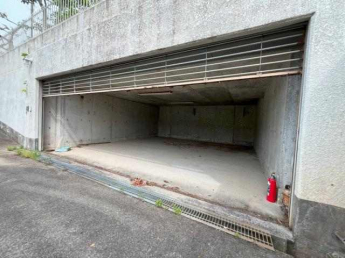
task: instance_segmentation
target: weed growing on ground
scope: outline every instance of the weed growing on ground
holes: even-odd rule
[[[182,211],[181,208],[180,208],[176,205],[174,205],[173,208],[173,212],[177,215],[181,215]]]
[[[25,158],[29,158],[34,160],[38,160],[38,159],[40,155],[40,153],[36,151],[29,150],[21,148],[16,148],[16,151],[17,155],[18,155]]]
[[[9,151],[13,151],[17,149],[17,147],[15,146],[7,146],[7,150]]]
[[[161,208],[163,207],[163,201],[160,199],[158,199],[158,201],[157,199],[155,203],[156,207]]]
[[[241,237],[239,236],[241,235],[237,232],[233,235],[237,238]]]

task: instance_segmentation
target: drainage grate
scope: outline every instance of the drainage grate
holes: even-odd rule
[[[267,232],[253,228],[253,227],[227,219],[208,213],[199,210],[194,207],[193,208],[178,204],[176,201],[169,201],[162,199],[164,206],[172,210],[176,207],[180,208],[182,212],[181,214],[192,219],[203,223],[225,232],[246,240],[254,243],[262,247],[272,250],[274,250],[273,242],[271,235]]]
[[[131,185],[120,182],[112,178],[100,173],[56,159],[50,157],[42,154],[41,158],[43,162],[47,161],[57,167],[67,169],[72,172],[83,177],[97,182],[124,193],[152,204],[155,204],[157,200],[161,200],[163,204],[163,207],[171,211],[177,208],[181,209],[181,215],[203,223],[220,230],[268,249],[274,250],[274,247],[271,234],[266,231],[252,227],[248,225],[236,222],[230,219],[224,218],[210,212],[206,212],[198,208],[183,204],[178,201],[146,189],[135,187]]]

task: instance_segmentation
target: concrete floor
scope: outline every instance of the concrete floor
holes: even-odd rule
[[[179,190],[225,206],[243,209],[273,218],[280,219],[285,218],[278,204],[269,203],[265,199],[267,187],[267,182],[256,154],[253,149],[203,144],[197,142],[164,138],[143,139],[123,141],[112,143],[91,145],[74,148],[70,152],[56,154],[85,163],[137,177],[170,187],[178,187]]]
[[[6,150],[6,146],[15,144],[2,136],[0,131],[0,258],[56,257],[74,258],[101,257],[233,257],[251,257],[268,258],[291,257],[282,253],[264,249],[235,237],[184,217],[176,215],[163,209],[158,208],[66,171],[62,171],[32,160],[22,158]]]

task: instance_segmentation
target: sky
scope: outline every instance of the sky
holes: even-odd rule
[[[22,1],[18,0],[0,0],[0,12],[5,12],[8,16],[10,18],[15,21],[20,21],[29,17],[30,13],[30,5],[26,5],[20,2]]]
[[[0,0],[0,12],[3,12],[7,14],[8,18],[12,20],[12,21],[19,22],[30,17],[30,5],[26,5],[20,2],[22,1],[18,0]],[[6,21],[0,18],[0,25],[2,24],[6,24],[7,26],[12,25]],[[0,34],[2,35],[5,34],[1,31],[0,30]]]

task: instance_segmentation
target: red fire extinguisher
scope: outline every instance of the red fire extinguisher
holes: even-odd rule
[[[267,201],[274,203],[277,199],[277,183],[275,175],[275,173],[273,173],[272,172],[271,177],[268,178],[268,182],[267,199],[266,197]]]

